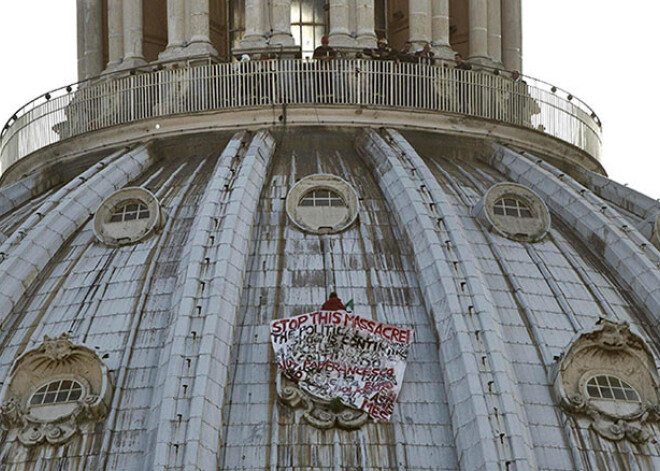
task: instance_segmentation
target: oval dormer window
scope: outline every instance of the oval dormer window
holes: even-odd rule
[[[107,245],[116,246],[134,243],[144,239],[162,224],[162,217],[159,204],[155,196],[146,189],[139,187],[129,187],[117,191],[102,202],[95,216],[94,223],[94,230],[98,239]]]
[[[586,390],[586,394],[591,404],[601,411],[616,417],[626,416],[637,413],[641,407],[641,401],[638,392],[627,382],[613,375],[607,374],[598,374],[588,379],[585,386]]]
[[[124,222],[139,219],[148,219],[150,214],[149,210],[146,205],[139,201],[127,202],[119,206],[114,209],[109,221],[110,223],[119,222]]]
[[[38,389],[32,396],[30,400],[30,405],[35,406],[60,403],[73,402],[77,401],[82,397],[84,389],[80,383],[72,379],[59,379],[61,380],[52,381]]]
[[[286,208],[289,217],[296,227],[304,231],[319,234],[339,232],[349,227],[356,220],[358,213],[358,197],[353,187],[344,180],[334,175],[322,174],[317,174],[303,178],[292,187],[287,198]]]
[[[501,216],[507,216],[521,218],[532,218],[533,216],[532,212],[526,203],[517,198],[511,197],[501,198],[494,203],[493,208],[493,214]]]
[[[523,242],[535,242],[543,239],[550,228],[551,219],[549,211],[541,198],[529,188],[513,183],[498,183],[490,188],[474,209],[474,215],[492,231],[511,239]]]

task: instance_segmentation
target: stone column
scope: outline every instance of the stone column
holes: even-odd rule
[[[454,59],[455,53],[451,47],[450,42],[449,17],[449,0],[432,0],[432,32],[431,36],[432,42],[432,50],[437,58],[446,59]]]
[[[500,0],[488,0],[488,19],[487,23],[488,33],[488,56],[496,65],[501,65],[502,61],[502,46],[501,23],[501,5]]]
[[[108,0],[108,14],[107,18],[108,24],[108,62],[106,70],[110,71],[118,66],[122,62],[124,55],[123,28],[123,0]]]
[[[103,19],[102,4],[101,0],[77,0],[78,42],[78,78],[82,80],[92,77],[98,76],[102,72],[104,67],[103,60]]]
[[[167,0],[167,18],[168,40],[167,48],[163,52],[159,54],[159,59],[165,60],[181,56],[186,38],[185,11],[185,0]]]
[[[186,30],[189,38],[185,53],[189,56],[194,55],[217,55],[217,52],[210,42],[210,27],[209,0],[186,0],[187,8],[188,6]]]
[[[245,34],[240,43],[241,47],[247,49],[257,47],[263,47],[265,44],[265,34],[267,30],[264,19],[267,11],[266,0],[245,0]]]
[[[487,0],[469,0],[469,59],[477,62],[488,63],[488,23]]]
[[[356,43],[355,38],[351,37],[349,27],[350,9],[349,0],[334,0],[329,3],[330,11],[330,30],[329,37],[331,46],[337,48],[355,47]]]
[[[291,46],[295,44],[291,32],[291,0],[271,0],[271,15],[272,21],[271,25],[272,35],[270,39],[270,45],[276,45]]]
[[[360,48],[372,48],[376,47],[375,20],[375,13],[374,0],[356,0],[357,20],[357,43]]]
[[[413,50],[422,48],[427,43],[431,43],[432,15],[431,0],[409,0],[409,40],[411,41]]]
[[[143,7],[142,0],[123,0],[123,32],[124,58],[121,64],[120,68],[124,69],[139,66],[145,64],[143,53]]]
[[[522,72],[522,30],[521,7],[521,0],[502,0],[502,50],[504,67],[508,70],[516,70]]]

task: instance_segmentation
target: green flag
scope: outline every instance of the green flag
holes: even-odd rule
[[[351,299],[345,304],[346,310],[347,312],[351,312],[352,314],[354,307],[354,301],[355,300]]]

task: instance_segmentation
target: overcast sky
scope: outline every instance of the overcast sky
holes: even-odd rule
[[[660,121],[655,115],[660,109],[660,92],[654,48],[660,45],[657,22],[660,17],[660,2],[645,0],[629,0],[625,2],[606,0],[523,0],[524,72],[566,89],[589,104],[603,121],[604,141],[603,163],[611,178],[631,186],[655,198],[660,198],[660,186],[656,183],[660,158],[659,146],[653,145],[653,140],[660,132],[656,127]],[[76,17],[74,0],[0,0],[0,120],[3,124],[17,108],[44,92],[76,81]]]

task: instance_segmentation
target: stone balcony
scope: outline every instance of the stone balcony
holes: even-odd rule
[[[106,77],[52,91],[26,105],[11,118],[2,131],[0,146],[0,169],[4,172],[25,157],[52,145],[94,132],[157,120],[148,130],[155,135],[168,118],[178,117],[177,126],[170,126],[170,133],[185,127],[180,117],[206,116],[206,130],[219,120],[227,127],[297,124],[291,119],[298,113],[301,124],[377,125],[421,127],[439,116],[447,120],[467,118],[478,133],[488,135],[483,129],[506,126],[508,133],[526,131],[532,139],[550,138],[578,155],[576,160],[598,169],[601,150],[601,123],[589,107],[569,94],[543,82],[529,78],[517,81],[495,71],[482,69],[473,71],[458,70],[449,64],[433,65],[342,59],[325,63],[300,60],[281,60],[212,64],[135,73],[117,78]],[[265,111],[278,118],[262,120],[253,117]],[[442,125],[429,124],[430,128],[441,129]],[[146,136],[142,128],[135,138]],[[316,122],[309,119],[310,113],[317,116]],[[333,115],[332,119],[318,118]]]

